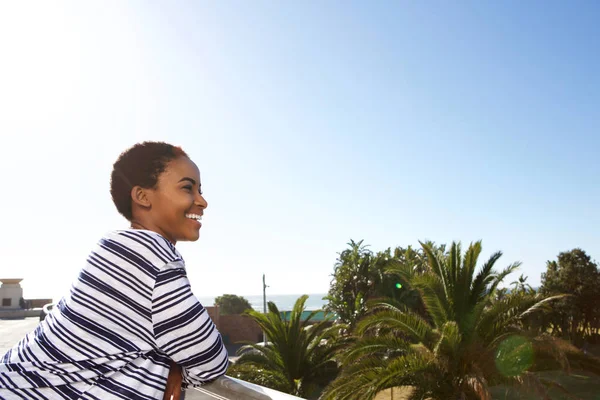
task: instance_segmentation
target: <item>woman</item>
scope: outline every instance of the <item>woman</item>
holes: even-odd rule
[[[111,194],[117,209],[130,223],[130,229],[112,232],[103,237],[91,253],[67,296],[61,299],[50,315],[32,332],[5,354],[0,363],[0,399],[135,399],[146,400],[176,397],[181,386],[200,385],[225,374],[228,364],[227,354],[220,335],[204,309],[191,291],[184,262],[174,245],[179,241],[196,241],[199,237],[202,216],[208,205],[202,195],[199,170],[182,149],[165,143],[144,142],[124,151],[114,165],[111,178]],[[165,391],[169,375],[169,389]]]

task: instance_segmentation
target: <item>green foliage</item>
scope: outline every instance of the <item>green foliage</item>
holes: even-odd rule
[[[531,342],[526,338],[521,336],[516,335],[508,338],[502,342],[501,342],[496,351],[496,355],[495,359],[496,365],[500,373],[506,376],[514,377],[519,376],[526,372],[533,364],[534,359],[533,346]]]
[[[402,302],[412,309],[419,309],[421,306],[418,294],[407,285],[407,281],[399,274],[399,270],[412,271],[419,274],[426,266],[426,256],[422,251],[413,249],[412,247],[404,248],[399,247],[393,250],[389,249],[375,254],[369,250],[367,245],[363,245],[363,241],[355,242],[351,240],[348,244],[348,248],[341,252],[335,266],[329,291],[326,297],[328,303],[325,309],[336,314],[341,322],[353,326],[357,320],[364,316],[368,310],[367,304],[370,300],[385,297],[394,299]]]
[[[341,252],[335,266],[333,277],[327,297],[328,303],[325,308],[338,316],[339,320],[352,325],[358,318],[364,314],[366,301],[375,294],[375,283],[383,273],[379,269],[380,260],[364,245],[362,240],[358,242],[351,240],[348,244],[349,248]]]
[[[511,282],[511,286],[513,286],[511,293],[518,294],[535,294],[535,291],[527,282],[528,277],[521,274],[518,280]]]
[[[482,250],[481,243],[476,241],[463,254],[460,243],[453,243],[449,250],[426,243],[421,244],[429,266],[419,271],[399,265],[395,272],[404,278],[409,286],[418,291],[425,310],[425,316],[394,300],[382,301],[372,305],[372,313],[358,322],[353,332],[357,340],[344,355],[341,374],[326,390],[323,399],[373,399],[381,390],[399,386],[410,386],[414,388],[411,399],[491,399],[490,387],[500,383],[512,385],[531,384],[537,388],[545,384],[527,369],[532,367],[533,353],[537,357],[547,356],[566,366],[565,348],[578,352],[557,338],[531,335],[523,320],[546,309],[549,303],[558,300],[561,296],[546,298],[525,291],[499,298],[496,294],[499,284],[520,265],[515,263],[498,272],[493,268],[501,256],[500,252],[494,254],[477,270],[477,262]]]
[[[251,311],[252,307],[248,300],[241,296],[230,294],[224,294],[223,296],[219,296],[215,298],[215,305],[218,305],[220,309],[219,312],[223,315],[241,314],[250,309]]]
[[[236,378],[269,388],[284,392],[290,389],[286,377],[276,370],[258,367],[250,363],[234,363],[228,368],[227,375]]]
[[[560,252],[557,261],[547,261],[547,271],[542,275],[542,284],[539,292],[548,295],[559,293],[569,294],[569,296],[561,300],[554,308],[554,312],[544,319],[545,326],[551,330],[554,334],[568,339],[579,344],[591,336],[600,335],[600,308],[597,304],[600,297],[600,272],[596,263],[592,262],[590,257],[582,249],[576,249],[566,252]]]
[[[343,326],[331,324],[327,319],[314,324],[308,321],[319,311],[313,312],[302,320],[302,316],[308,296],[304,295],[297,300],[288,320],[283,319],[275,304],[268,302],[269,313],[265,314],[252,310],[246,312],[266,333],[268,342],[262,344],[248,343],[238,351],[240,357],[229,374],[248,381],[306,398],[313,398],[319,395],[321,391],[337,374],[338,368],[335,356],[338,350],[345,344],[339,337],[339,333]],[[251,372],[261,370],[261,374]]]

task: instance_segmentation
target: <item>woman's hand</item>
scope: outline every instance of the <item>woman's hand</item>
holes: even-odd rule
[[[172,360],[167,381],[166,389],[164,395],[163,400],[179,400],[181,396],[182,378],[182,371],[180,366],[173,361]]]

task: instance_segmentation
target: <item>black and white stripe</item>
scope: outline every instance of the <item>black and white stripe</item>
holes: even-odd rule
[[[224,374],[228,366],[227,354],[220,335],[203,307],[192,293],[182,257],[171,243],[157,233],[140,230],[124,230],[111,233],[102,238],[90,255],[71,289],[70,294],[64,297],[42,323],[4,355],[0,361],[0,399],[34,399],[45,400],[68,399],[111,400],[136,399],[143,400],[162,399],[171,359],[183,366],[184,385],[201,385]]]

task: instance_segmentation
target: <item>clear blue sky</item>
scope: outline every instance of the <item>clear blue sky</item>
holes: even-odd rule
[[[2,276],[23,277],[26,297],[60,296],[74,279],[92,245],[106,231],[127,226],[114,209],[107,190],[111,164],[123,149],[142,139],[158,139],[182,145],[199,165],[209,206],[199,243],[178,245],[186,260],[194,291],[199,296],[261,293],[261,274],[266,272],[271,293],[321,293],[327,291],[336,256],[350,239],[364,239],[374,251],[429,239],[441,243],[483,239],[485,255],[502,249],[501,266],[520,259],[532,285],[538,285],[547,260],[577,246],[600,260],[600,161],[598,156],[600,141],[600,6],[595,1],[345,2],[125,2],[115,2],[7,3],[0,4],[0,130],[3,142],[3,188],[0,200]]]

